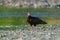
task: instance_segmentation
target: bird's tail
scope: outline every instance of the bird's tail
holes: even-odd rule
[[[40,23],[42,24],[48,24],[44,21],[42,22]]]

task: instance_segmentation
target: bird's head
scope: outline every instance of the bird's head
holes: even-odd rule
[[[27,16],[31,16],[29,11],[27,15]]]

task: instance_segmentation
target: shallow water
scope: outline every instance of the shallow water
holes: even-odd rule
[[[0,40],[60,40],[60,25],[42,25],[38,27],[39,26],[35,27],[34,26],[31,28],[30,29],[29,25],[11,25],[1,26],[0,24],[0,28],[5,28],[3,29],[7,28],[11,29],[9,30],[0,30]],[[45,12],[47,13],[43,12],[31,12],[31,15],[37,17],[53,17],[60,18],[60,14],[56,13],[49,13]],[[18,12],[12,13],[4,12],[0,12],[0,16],[1,18],[4,17],[27,17],[27,12],[21,13],[16,13]],[[19,29],[13,30],[11,30],[13,28],[15,28],[14,27]]]
[[[34,25],[31,29],[29,26],[29,25],[24,25],[26,26],[20,25],[19,26],[15,26],[15,27],[19,27],[19,29],[15,30],[0,30],[0,40],[60,40],[60,25],[54,25],[56,26],[50,25],[46,26],[34,27]],[[27,27],[28,26],[28,28],[23,28],[25,27]],[[6,25],[5,27],[7,27]],[[21,26],[22,28],[20,28]],[[11,27],[11,26],[10,25],[10,27]]]
[[[60,17],[60,14],[58,13],[53,13],[41,12],[31,12],[31,15],[37,17]],[[27,12],[21,13],[13,12],[15,13],[4,12],[0,12],[0,17],[27,17]]]

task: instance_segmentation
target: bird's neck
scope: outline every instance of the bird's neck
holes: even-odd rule
[[[32,16],[28,16],[29,20],[31,17]]]

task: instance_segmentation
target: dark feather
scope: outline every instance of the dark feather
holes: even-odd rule
[[[32,27],[32,25],[36,26],[38,24],[48,24],[46,22],[36,17],[32,17],[31,15],[27,17],[27,21]]]

